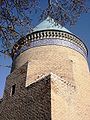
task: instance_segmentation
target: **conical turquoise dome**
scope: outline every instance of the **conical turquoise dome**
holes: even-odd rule
[[[33,32],[45,30],[57,30],[66,32],[71,33],[71,32],[61,25],[55,22],[54,19],[50,18],[52,17],[47,17],[46,19],[36,26],[33,30]]]
[[[55,22],[51,17],[47,17],[46,19],[39,24],[34,28],[33,28],[32,32],[27,35],[26,38],[27,39],[21,39],[14,45],[13,50],[13,58],[15,59],[17,55],[24,51],[31,48],[37,47],[50,45],[54,45],[68,47],[74,50],[79,52],[81,54],[86,58],[87,58],[87,53],[88,53],[87,49],[85,45],[79,38],[64,27],[61,25]],[[27,48],[27,44],[28,42],[28,46]]]

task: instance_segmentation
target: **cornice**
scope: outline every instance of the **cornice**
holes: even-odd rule
[[[27,35],[27,36],[22,38],[13,46],[12,53],[12,57],[15,58],[17,58],[15,57],[21,53],[21,52],[27,50],[25,49],[30,49],[30,45],[32,47],[36,47],[37,45],[32,46],[31,44],[37,42],[35,41],[39,41],[39,43],[42,39],[42,41],[44,40],[45,42],[45,39],[53,40],[54,39],[54,41],[56,40],[55,39],[58,40],[57,39],[61,41],[65,41],[61,43],[65,43],[63,44],[58,43],[60,44],[57,43],[57,42],[52,43],[51,45],[53,45],[55,43],[56,44],[57,45],[60,45],[69,47],[75,50],[82,54],[83,56],[87,58],[88,52],[87,48],[83,42],[76,36],[67,32],[55,30],[45,30],[43,31],[32,32],[32,33]],[[46,45],[44,44],[40,44],[39,47],[43,45]],[[49,44],[50,46],[49,41],[48,44],[46,43],[47,46]],[[78,48],[76,48],[74,49],[74,46]],[[71,43],[70,46],[69,45],[69,43]]]

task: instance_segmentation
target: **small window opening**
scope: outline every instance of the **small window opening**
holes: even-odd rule
[[[12,86],[11,91],[11,95],[12,97],[15,93],[16,84]]]

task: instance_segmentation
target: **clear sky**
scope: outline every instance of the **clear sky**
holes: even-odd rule
[[[90,67],[90,13],[85,14],[81,15],[81,16],[76,24],[76,25],[69,27],[66,28],[68,29],[73,33],[79,37],[80,37],[82,41],[86,44],[87,47],[89,52],[88,55],[88,62]],[[0,65],[0,97],[4,96],[3,95],[3,93],[5,85],[6,78],[10,72],[10,69],[5,67],[1,67]],[[7,65],[11,64],[11,59],[9,57],[1,56],[0,57],[0,64]],[[88,3],[90,7],[90,2],[88,2]]]

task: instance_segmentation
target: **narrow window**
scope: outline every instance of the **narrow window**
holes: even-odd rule
[[[11,95],[12,97],[15,93],[16,84],[12,86],[11,91]]]

